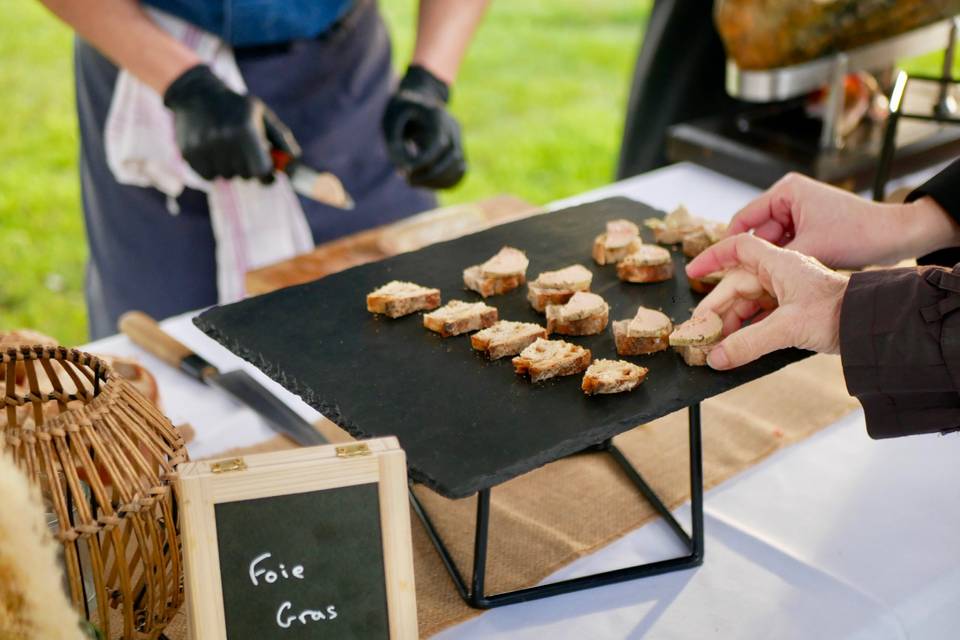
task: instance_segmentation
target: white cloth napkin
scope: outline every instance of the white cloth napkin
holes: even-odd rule
[[[163,105],[161,96],[126,71],[121,70],[114,90],[105,128],[105,145],[108,164],[119,183],[156,188],[168,196],[168,207],[174,216],[178,211],[175,199],[188,187],[206,192],[216,247],[218,298],[220,303],[234,302],[245,295],[245,272],[306,252],[313,247],[312,236],[301,206],[285,175],[279,174],[273,185],[265,186],[257,181],[240,179],[207,181],[197,175],[183,159],[176,144],[172,113]],[[189,47],[233,90],[245,94],[246,89],[231,48],[219,38],[173,16],[152,9],[147,11],[159,26]]]

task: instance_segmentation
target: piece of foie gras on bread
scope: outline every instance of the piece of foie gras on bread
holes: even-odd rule
[[[638,248],[642,243],[639,233],[639,227],[631,221],[623,219],[617,219],[606,222],[606,232],[595,237],[592,252],[593,259],[600,265],[613,264]]]
[[[727,230],[727,225],[723,223],[704,221],[702,226],[684,235],[682,239],[682,251],[686,257],[693,258],[701,253],[724,237]]]
[[[512,356],[516,355],[539,338],[547,338],[548,334],[545,328],[537,324],[531,323],[507,321],[502,320],[489,327],[471,335],[471,345],[473,349],[486,353],[487,357],[492,360],[507,356]]]
[[[644,221],[645,226],[653,230],[655,242],[670,245],[681,243],[684,236],[702,227],[704,223],[703,219],[693,216],[684,205],[681,204],[663,218],[649,218]]]
[[[646,308],[641,306],[633,319],[622,320],[613,322],[613,330],[616,349],[619,355],[643,355],[666,350],[669,345],[669,336],[672,331],[672,323],[669,317],[657,310]]]
[[[440,293],[439,289],[425,287],[411,282],[392,281],[367,294],[366,298],[367,310],[373,313],[382,314],[392,318],[400,317],[418,311],[436,309],[440,304]]]
[[[704,366],[707,361],[707,356],[714,346],[721,341],[723,324],[719,316],[712,311],[703,311],[675,328],[669,338],[670,344],[683,358],[688,365],[695,366]]]
[[[536,311],[543,313],[548,304],[565,304],[577,291],[589,291],[592,281],[593,274],[583,265],[575,264],[559,270],[543,272],[534,280],[528,284],[528,300]]]
[[[515,289],[526,282],[526,270],[529,264],[529,260],[524,253],[516,248],[505,246],[495,255],[483,263],[469,267],[463,271],[463,278],[465,287],[478,293],[484,297],[506,293]]]
[[[587,395],[612,394],[630,391],[638,387],[648,375],[648,369],[623,360],[597,359],[592,362],[584,374],[581,388]]]
[[[599,294],[587,292],[576,292],[564,305],[546,305],[547,333],[556,333],[564,335],[592,335],[600,333],[607,327],[609,315],[609,306]]]
[[[517,375],[529,375],[532,382],[537,382],[554,377],[571,375],[583,372],[589,365],[592,357],[589,349],[561,340],[537,339],[511,361]]]
[[[669,251],[662,247],[654,245],[643,245],[617,263],[617,273],[619,278],[624,281],[634,283],[653,283],[666,281],[671,279],[674,273],[673,260]]]
[[[423,321],[424,327],[439,334],[444,337],[454,336],[473,331],[477,331],[491,326],[498,320],[498,309],[481,302],[470,303],[458,300],[452,300],[442,307],[423,315]]]

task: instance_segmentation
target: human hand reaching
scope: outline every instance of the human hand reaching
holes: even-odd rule
[[[723,321],[723,340],[709,352],[708,363],[712,368],[722,370],[741,366],[775,350],[794,347],[825,353],[839,353],[839,320],[841,306],[848,278],[831,270],[815,259],[792,250],[780,248],[761,238],[747,234],[740,234],[723,240],[705,251],[686,266],[688,277],[699,278],[717,271],[728,272],[715,289],[702,300],[693,315],[712,309]]]
[[[889,204],[872,202],[851,193],[792,172],[737,213],[729,224],[728,237],[752,230],[755,235],[776,245],[804,253],[833,268],[856,268],[876,264],[891,264],[903,259],[925,254],[943,248],[960,244],[960,227],[929,197],[907,204]]]

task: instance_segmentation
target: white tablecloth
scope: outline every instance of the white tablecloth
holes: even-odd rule
[[[706,561],[701,568],[497,609],[439,634],[437,639],[483,639],[704,638],[785,639],[832,638],[865,639],[960,638],[960,438],[925,436],[878,442],[869,440],[859,410],[805,441],[783,451],[705,494]],[[200,456],[264,440],[273,434],[253,413],[224,396],[186,378],[138,349],[120,335],[85,346],[91,351],[136,355],[157,375],[165,410],[174,423],[190,422],[198,434],[189,447],[191,455]],[[679,164],[551,205],[552,209],[611,195],[625,195],[668,210],[682,201],[695,213],[725,221],[758,190],[694,165]],[[684,552],[663,522],[652,522],[598,552],[557,572],[549,581],[660,559]],[[165,329],[224,370],[244,366],[309,420],[319,414],[196,330],[186,316],[165,321]],[[689,508],[678,509],[680,522],[687,522]]]

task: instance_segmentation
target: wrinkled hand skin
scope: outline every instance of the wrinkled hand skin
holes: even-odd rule
[[[710,309],[722,317],[724,338],[708,355],[708,364],[715,369],[723,370],[741,366],[775,350],[794,347],[825,353],[838,353],[840,312],[848,278],[826,267],[816,259],[793,250],[778,247],[767,241],[749,234],[740,234],[722,241],[700,255],[686,267],[689,277],[700,277],[713,272],[723,270],[728,272],[718,286],[700,302],[694,315]]]
[[[812,256],[828,266],[835,268],[853,269],[869,265],[892,264],[902,259],[915,257],[948,246],[960,239],[960,230],[952,219],[929,197],[907,204],[875,203],[851,193],[798,174],[789,174],[741,210],[730,221],[727,237],[750,231],[758,237],[777,245]]]

